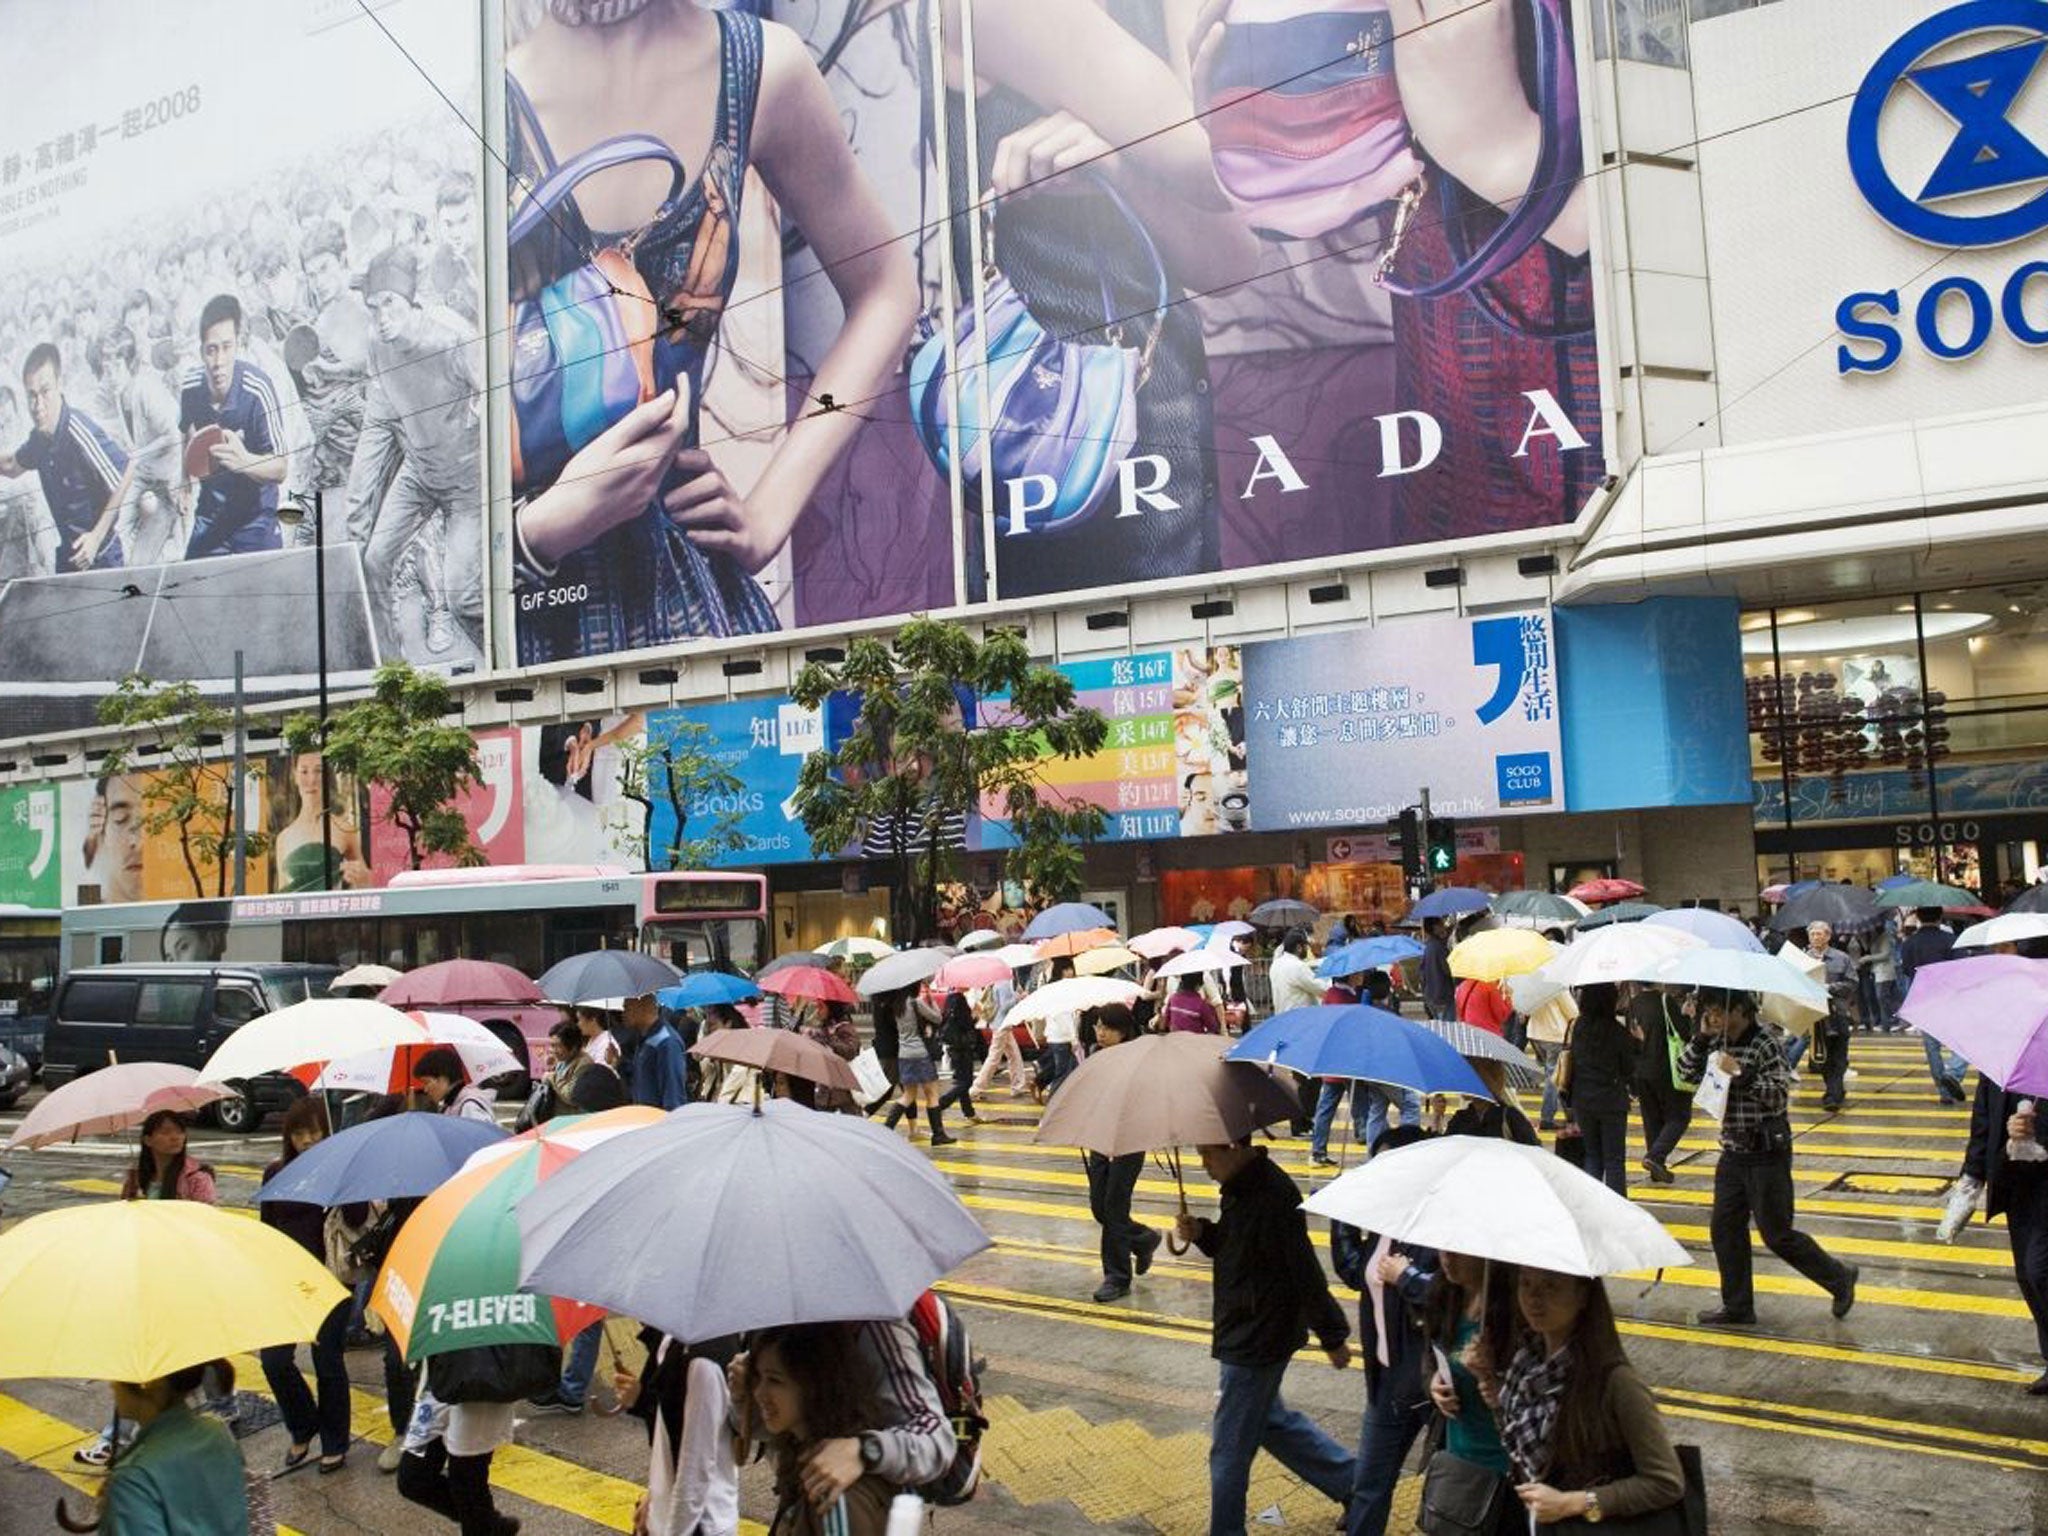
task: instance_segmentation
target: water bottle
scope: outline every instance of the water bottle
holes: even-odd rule
[[[2037,1162],[2048,1161],[2048,1148],[2044,1148],[2039,1139],[2038,1128],[2035,1136],[2026,1138],[2008,1138],[2006,1153],[2008,1160],[2016,1162]],[[2034,1099],[2023,1099],[2017,1105],[2018,1113],[2032,1115],[2036,1112]]]
[[[885,1536],[922,1536],[925,1508],[924,1500],[915,1492],[903,1492],[896,1495],[891,1505]]]

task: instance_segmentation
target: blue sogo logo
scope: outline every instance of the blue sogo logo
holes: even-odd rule
[[[1967,200],[2048,182],[2048,154],[2011,121],[2015,105],[2048,48],[2048,0],[1967,0],[1908,29],[1883,52],[1863,79],[1850,112],[1846,146],[1852,175],[1865,200],[1887,223],[1916,240],[1942,247],[1983,248],[2022,240],[2048,227],[2048,186],[2017,204],[1996,196],[1985,213],[1956,211]],[[2026,346],[2048,346],[2048,328],[2026,314],[2027,284],[2048,273],[2048,262],[2021,264],[2008,276],[1997,298],[1976,278],[1951,275],[1924,290],[1913,315],[1913,329],[1927,353],[1950,362],[1970,356],[1986,344],[1996,321]],[[1902,189],[1883,160],[1878,131],[1884,111],[1902,87],[1917,93],[1955,124],[1954,136],[1929,177],[1912,193]],[[1876,351],[1837,350],[1838,373],[1879,373],[1896,364],[1903,351],[1898,290],[1851,293],[1836,308],[1837,327],[1850,341],[1871,343]],[[1929,54],[1983,33],[1983,46],[1924,64]]]
[[[1552,804],[1555,798],[1551,753],[1539,752],[1497,755],[1495,760],[1497,796],[1500,808],[1504,810],[1519,806],[1537,806]]]

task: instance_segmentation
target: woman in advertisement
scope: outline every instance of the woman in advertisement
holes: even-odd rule
[[[373,881],[360,823],[350,804],[353,797],[348,782],[337,777],[332,815],[322,816],[328,788],[319,753],[301,753],[284,760],[289,768],[288,793],[278,795],[272,803],[288,805],[291,813],[276,834],[273,846],[277,891],[284,893],[367,888]]]
[[[685,0],[508,0],[508,74],[515,352],[514,540],[519,576],[519,654],[522,664],[778,627],[777,613],[754,577],[782,550],[812,494],[853,438],[858,422],[829,402],[868,400],[883,388],[909,339],[917,305],[910,259],[853,156],[821,73],[793,33],[744,11],[706,9]],[[775,451],[745,497],[734,489],[699,432],[705,379],[740,265],[740,203],[749,166],[815,252],[844,306],[845,323]]]

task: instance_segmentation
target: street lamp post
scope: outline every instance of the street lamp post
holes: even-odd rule
[[[318,699],[318,730],[321,779],[321,878],[323,892],[333,888],[334,845],[332,833],[331,778],[327,760],[327,740],[329,724],[329,679],[325,566],[324,491],[313,491],[311,513],[315,553],[316,655]],[[302,506],[292,505],[280,508],[280,521],[294,527],[305,520],[306,512]]]

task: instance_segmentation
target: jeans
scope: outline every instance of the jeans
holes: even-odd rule
[[[1258,1451],[1263,1448],[1287,1469],[1339,1504],[1348,1504],[1354,1483],[1356,1460],[1305,1414],[1287,1407],[1279,1394],[1288,1361],[1263,1365],[1219,1364],[1220,1392],[1213,1419],[1209,1463],[1211,1507],[1209,1536],[1246,1536],[1246,1504],[1250,1469]]]
[[[1628,1115],[1625,1107],[1615,1111],[1596,1112],[1580,1109],[1574,1112],[1583,1135],[1584,1172],[1605,1182],[1614,1192],[1627,1196],[1626,1164]]]
[[[1046,1091],[1048,1098],[1077,1067],[1075,1048],[1071,1042],[1047,1043],[1043,1053],[1048,1062],[1047,1072]]]
[[[497,1536],[504,1526],[496,1510],[489,1487],[491,1455],[450,1456],[443,1442],[437,1438],[419,1451],[406,1453],[401,1460],[396,1483],[401,1496],[456,1522],[462,1536]]]
[[[1673,1087],[1667,1074],[1637,1083],[1638,1100],[1648,1159],[1660,1163],[1667,1163],[1690,1124],[1693,1111],[1693,1101],[1690,1093]]]
[[[1755,1314],[1749,1225],[1752,1218],[1767,1247],[1782,1260],[1825,1291],[1835,1293],[1846,1278],[1845,1269],[1810,1237],[1794,1229],[1792,1158],[1789,1150],[1779,1153],[1722,1151],[1716,1170],[1710,1232],[1721,1280],[1723,1307],[1741,1317]]]
[[[1364,1145],[1369,1152],[1387,1128],[1390,1108],[1398,1102],[1401,1109],[1401,1122],[1404,1126],[1420,1124],[1422,1116],[1420,1095],[1413,1091],[1386,1087],[1375,1083],[1363,1083],[1359,1085],[1367,1105]]]
[[[1132,1195],[1144,1163],[1143,1152],[1111,1158],[1091,1152],[1085,1158],[1091,1213],[1101,1228],[1100,1250],[1104,1281],[1128,1286],[1132,1278],[1134,1259],[1142,1254],[1148,1258],[1162,1240],[1159,1234],[1131,1218]]]
[[[1401,1471],[1415,1440],[1428,1426],[1435,1409],[1426,1394],[1414,1403],[1396,1400],[1407,1393],[1397,1390],[1390,1373],[1383,1373],[1378,1391],[1370,1396],[1364,1410],[1353,1484],[1344,1530],[1346,1536],[1385,1536]],[[1415,1390],[1413,1381],[1406,1384],[1409,1392]]]
[[[588,1325],[572,1339],[566,1362],[556,1393],[564,1403],[579,1406],[585,1401],[594,1375],[603,1334],[603,1323],[599,1320]]]
[[[1809,1038],[1804,1032],[1786,1032],[1782,1042],[1783,1053],[1788,1069],[1796,1071],[1809,1046]]]
[[[1362,1111],[1363,1083],[1341,1080],[1322,1082],[1313,1115],[1311,1134],[1311,1159],[1326,1159],[1329,1139],[1340,1104],[1348,1094],[1350,1101],[1353,1139],[1365,1147],[1371,1144],[1364,1138]]]
[[[261,1349],[259,1359],[266,1380],[278,1404],[293,1445],[307,1445],[317,1437],[323,1458],[343,1456],[350,1441],[350,1381],[345,1362],[345,1336],[349,1302],[338,1303],[321,1325],[311,1346],[317,1397],[296,1364],[296,1344],[281,1344]]]
[[[1544,1128],[1551,1128],[1558,1120],[1559,1098],[1556,1082],[1556,1065],[1563,1052],[1562,1042],[1531,1042],[1529,1049],[1542,1067],[1544,1075],[1540,1114],[1540,1121]]]
[[[364,545],[363,560],[370,600],[384,628],[388,644],[396,648],[401,632],[393,591],[399,565],[416,540],[433,538],[431,525],[436,513],[446,513],[441,581],[421,581],[430,606],[444,600],[474,640],[480,638],[482,622],[482,512],[476,479],[453,487],[431,488],[407,467],[401,468],[364,528],[360,519],[352,520],[351,533]]]
[[[1819,1063],[1823,1081],[1822,1105],[1824,1109],[1841,1106],[1846,1092],[1846,1075],[1849,1064],[1850,1033],[1845,1025],[1838,1033],[1831,1028],[1821,1035],[1817,1049],[1822,1053]]]
[[[1922,1038],[1925,1055],[1931,1076],[1938,1090],[1946,1094],[1943,1082],[1944,1077],[1953,1079],[1960,1084],[1969,1066],[1960,1055],[1946,1048],[1932,1036],[1923,1034]]]

